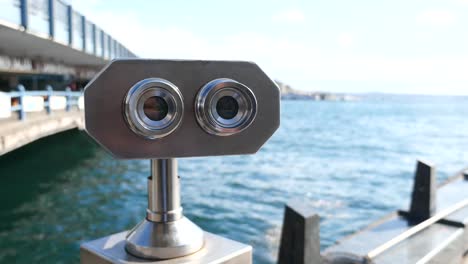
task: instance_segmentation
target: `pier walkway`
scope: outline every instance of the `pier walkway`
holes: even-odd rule
[[[4,154],[44,137],[71,129],[78,128],[84,128],[84,100],[81,92],[73,92],[68,88],[64,91],[54,91],[50,85],[47,90],[39,91],[28,91],[20,84],[15,92],[4,93],[0,92],[0,155]]]
[[[83,127],[83,100],[82,93],[78,91],[109,61],[116,58],[133,58],[137,56],[121,43],[72,7],[68,1],[58,0],[0,0],[0,156],[43,137],[70,129]]]
[[[45,111],[28,115],[28,119],[21,121],[17,117],[13,117],[6,119],[0,119],[0,155],[2,155],[44,137],[68,130],[77,128],[82,129],[84,128],[84,112],[78,109],[73,109],[69,111],[55,111],[50,115]]]

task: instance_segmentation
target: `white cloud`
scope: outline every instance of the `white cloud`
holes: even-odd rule
[[[328,50],[322,50],[316,46],[303,40],[290,39],[267,35],[260,32],[229,32],[224,35],[220,34],[215,37],[200,35],[182,27],[159,27],[157,23],[153,24],[146,24],[141,21],[137,13],[125,12],[115,13],[108,11],[99,11],[83,8],[84,14],[139,56],[149,58],[188,59],[247,60],[257,62],[272,78],[282,80],[299,89],[317,89],[306,85],[314,80],[371,81],[383,82],[387,81],[411,83],[416,86],[422,83],[444,83],[448,81],[453,83],[468,84],[468,56],[438,57],[421,59],[413,58],[395,58],[387,56],[376,56],[357,54],[335,54]],[[355,36],[351,33],[344,32],[338,36],[337,42],[344,47],[348,47],[355,43]],[[459,93],[468,93],[460,88]]]
[[[281,12],[273,16],[273,20],[279,22],[293,23],[304,22],[306,19],[305,15],[302,10],[296,9],[287,9],[289,10],[284,10]]]
[[[320,65],[315,65],[316,73],[312,76],[319,79],[342,80],[358,80],[363,81],[367,80],[396,81],[402,81],[412,83],[421,82],[461,81],[468,82],[468,77],[464,72],[468,71],[468,57],[453,57],[431,58],[420,59],[404,58],[374,57],[356,56],[349,56],[347,57],[335,57],[325,59],[320,61]]]
[[[353,34],[349,32],[344,32],[340,34],[339,34],[337,39],[339,46],[344,47],[342,48],[347,48],[351,47],[354,43],[355,42],[355,38],[354,34]]]
[[[417,23],[422,25],[443,26],[448,26],[454,24],[456,21],[457,17],[453,12],[446,10],[427,10],[417,15],[416,20]]]
[[[155,23],[154,25],[141,22],[138,15],[130,12],[116,13],[105,11],[97,12],[93,9],[88,9],[86,4],[78,7],[86,16],[139,56],[149,58],[186,59],[246,60],[258,62],[273,77],[291,68],[297,69],[294,65],[303,60],[311,60],[319,54],[318,50],[311,46],[292,40],[263,35],[256,32],[233,32],[226,35],[219,35],[214,38],[207,38],[180,27],[171,27],[161,28]]]

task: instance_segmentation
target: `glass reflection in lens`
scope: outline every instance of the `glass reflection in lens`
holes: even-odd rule
[[[147,99],[144,103],[143,109],[146,116],[150,119],[154,121],[159,121],[163,119],[167,116],[168,112],[168,105],[166,101],[161,97],[158,96],[154,96]]]
[[[234,118],[237,114],[239,110],[239,106],[237,100],[235,99],[231,96],[222,96],[218,101],[216,105],[216,110],[219,116],[224,119],[230,119]]]

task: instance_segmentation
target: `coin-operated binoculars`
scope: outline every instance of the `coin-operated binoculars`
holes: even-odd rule
[[[86,130],[94,139],[117,158],[126,159],[151,159],[151,175],[148,179],[148,206],[145,219],[129,232],[107,237],[83,244],[81,250],[82,263],[127,263],[164,260],[168,263],[244,263],[251,261],[251,247],[204,232],[196,225],[184,216],[181,205],[179,177],[176,158],[183,157],[252,154],[261,147],[279,126],[280,98],[279,89],[256,64],[236,61],[132,60],[125,59],[112,61],[85,87],[85,110]]]

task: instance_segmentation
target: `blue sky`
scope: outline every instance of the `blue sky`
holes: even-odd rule
[[[224,59],[247,60],[256,62],[273,78],[292,85],[295,89],[341,92],[376,92],[430,94],[468,94],[468,14],[468,0],[361,0],[269,1],[241,0],[231,1],[217,0],[183,1],[179,0],[161,1],[76,0],[70,2],[74,7],[141,57],[154,58],[199,59]]]

